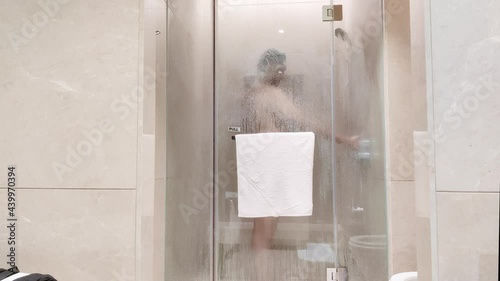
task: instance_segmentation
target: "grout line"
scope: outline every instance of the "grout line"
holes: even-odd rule
[[[455,193],[472,194],[500,194],[500,191],[441,191],[437,190],[436,193]]]
[[[434,137],[435,128],[434,115],[434,84],[433,61],[433,52],[432,11],[432,0],[424,0],[424,17],[426,64],[426,78],[427,112],[427,126],[429,134],[433,140],[432,144],[436,148],[436,143]],[[431,260],[431,281],[438,281],[440,276],[439,265],[440,265],[438,244],[439,246],[438,231],[437,189],[436,166],[436,153],[433,153],[429,160],[429,184],[430,224]]]
[[[411,179],[413,180],[399,179],[395,180],[397,179],[389,179],[386,181],[391,182],[415,182],[415,180]]]
[[[280,4],[288,4],[286,5],[295,4],[318,4],[325,3],[325,1],[323,0],[317,0],[315,1],[304,1],[290,2],[278,3],[274,2],[268,3],[260,3],[240,4],[219,4],[218,7],[236,7],[255,6],[266,6]]]
[[[99,188],[77,187],[17,187],[14,189],[19,190],[82,190],[103,191],[117,191],[132,190],[136,190],[136,188],[135,187],[127,188]],[[0,190],[5,189],[6,191],[7,187],[0,187]]]

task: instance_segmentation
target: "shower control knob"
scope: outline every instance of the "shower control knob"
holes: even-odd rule
[[[359,147],[357,151],[357,153],[355,153],[355,157],[360,160],[369,160],[371,157],[371,141],[366,139],[359,141]]]
[[[364,208],[360,207],[352,207],[352,212],[363,212],[364,210]]]
[[[357,154],[357,158],[360,159],[366,160],[371,158],[369,157],[371,156],[369,152],[358,152]]]

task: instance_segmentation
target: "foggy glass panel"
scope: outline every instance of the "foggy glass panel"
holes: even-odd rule
[[[181,280],[206,281],[211,279],[212,265],[212,240],[213,234],[212,211],[213,199],[210,194],[213,187],[213,70],[213,53],[212,2],[203,0],[170,0],[168,4],[167,97],[167,172],[166,205],[166,226],[165,281]],[[204,18],[195,16],[204,13]]]
[[[335,1],[344,6],[344,21],[334,23],[335,114],[334,114],[336,134],[359,136],[359,147],[354,151],[345,146],[337,145],[335,152],[335,207],[337,215],[338,258],[340,267],[348,267],[349,281],[388,281],[387,231],[386,202],[383,102],[383,48],[382,5],[381,0],[356,0],[352,1]]]
[[[326,268],[335,266],[334,206],[333,202],[332,99],[332,24],[321,22],[321,7],[331,1],[319,1],[308,3],[269,3],[250,1],[218,1],[216,49],[216,169],[219,182],[216,200],[215,247],[216,280],[324,280]],[[256,250],[254,236],[254,219],[238,218],[238,209],[235,144],[231,137],[236,133],[227,131],[229,127],[239,127],[244,134],[268,132],[314,132],[316,136],[313,185],[313,215],[308,217],[279,217],[275,223],[276,229],[269,245]],[[277,51],[266,59],[273,61],[272,71],[262,64],[263,55],[269,48]],[[286,54],[286,62],[279,59]]]

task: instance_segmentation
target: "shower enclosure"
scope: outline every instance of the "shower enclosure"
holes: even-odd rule
[[[383,53],[382,0],[319,1],[265,0],[170,0],[168,4],[167,105],[167,142],[166,251],[165,280],[272,280],[325,280],[333,268],[347,268],[349,280],[387,280],[386,205],[383,112]],[[254,221],[238,217],[238,198],[234,134],[247,133],[242,102],[260,82],[257,64],[262,53],[271,47],[286,54],[286,69],[284,78],[279,85],[280,90],[303,114],[303,120],[290,121],[286,126],[291,131],[315,131],[298,125],[314,120],[327,128],[330,135],[352,140],[352,144],[336,143],[334,138],[316,136],[313,191],[314,215],[307,217],[280,217],[271,244],[266,250],[266,257],[256,257],[252,244]],[[339,22],[323,21],[322,14],[325,5],[331,8],[333,4],[343,5],[343,20]],[[262,272],[262,260],[266,265],[266,275]]]

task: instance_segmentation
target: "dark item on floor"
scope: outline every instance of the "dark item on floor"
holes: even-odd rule
[[[6,269],[0,268],[0,280],[6,279],[6,278],[19,272],[19,271],[17,267],[13,267],[15,268]]]
[[[37,273],[33,274],[32,274],[13,280],[16,281],[57,281],[55,278],[50,275],[45,275]]]

